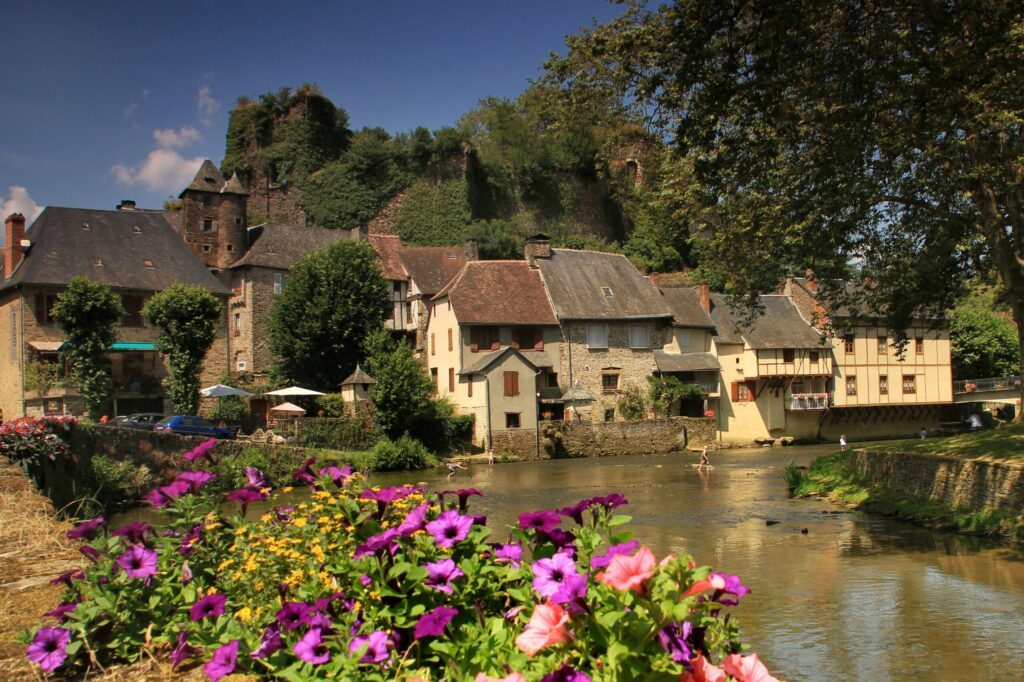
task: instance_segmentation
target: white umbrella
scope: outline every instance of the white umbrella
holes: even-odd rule
[[[291,386],[286,388],[268,392],[263,395],[280,396],[314,396],[325,395],[324,393],[316,391],[295,386]]]
[[[306,410],[289,402],[285,402],[285,403],[271,408],[269,412],[279,412],[299,415],[300,414],[305,414]]]
[[[215,398],[231,396],[250,397],[255,394],[239,389],[221,384],[216,384],[200,390],[200,394],[204,397]]]

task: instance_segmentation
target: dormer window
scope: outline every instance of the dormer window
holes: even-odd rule
[[[92,265],[98,267],[102,267],[103,265],[102,258],[98,256],[94,256],[92,260]]]
[[[455,254],[452,252],[447,252],[446,255],[448,259],[455,259]]]
[[[604,296],[608,298],[614,297],[614,293],[610,287],[601,287]]]
[[[142,231],[139,225],[133,225],[132,229],[134,234],[141,234]]]
[[[151,259],[143,259],[143,263],[145,268],[147,268],[151,269],[155,267],[154,265],[154,261]]]
[[[204,182],[210,184],[215,184],[215,182],[214,178],[208,176],[204,176]]]
[[[82,225],[84,230],[91,230],[91,227],[89,223],[87,222],[83,222]]]

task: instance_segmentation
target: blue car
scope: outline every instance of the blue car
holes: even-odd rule
[[[191,435],[211,437],[222,439],[234,439],[237,434],[229,429],[216,426],[208,420],[197,416],[177,415],[164,418],[155,425],[154,432],[171,432],[183,435]]]

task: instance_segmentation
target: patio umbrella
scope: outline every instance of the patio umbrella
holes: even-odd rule
[[[236,388],[221,384],[214,384],[216,385],[201,389],[200,393],[203,397],[214,398],[226,397],[230,396],[249,397],[253,396],[254,394],[241,389]]]
[[[316,396],[325,395],[324,393],[316,391],[295,386],[289,387],[265,393],[264,395],[277,396]]]
[[[270,413],[279,413],[297,416],[305,414],[306,410],[296,405],[289,402],[285,402],[280,405],[271,408]]]

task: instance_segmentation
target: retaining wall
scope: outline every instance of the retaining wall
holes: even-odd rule
[[[677,451],[689,446],[714,445],[717,435],[714,420],[704,418],[675,417],[655,420],[602,422],[572,421],[546,421],[540,423],[540,446],[538,455],[536,435],[533,431],[492,431],[493,450],[497,454],[507,453],[519,459],[609,456],[645,453],[663,453]]]
[[[967,509],[973,511],[1024,511],[1024,465],[1019,464],[962,459],[934,454],[857,450],[850,453],[851,468],[859,475],[895,494],[933,500],[951,509]]]

